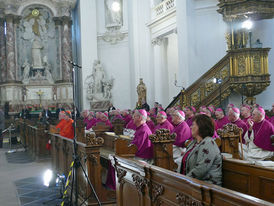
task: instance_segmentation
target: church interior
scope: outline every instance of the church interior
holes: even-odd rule
[[[201,205],[274,205],[274,50],[274,0],[63,0],[0,0],[0,191],[0,206],[71,205],[116,205],[120,206]]]

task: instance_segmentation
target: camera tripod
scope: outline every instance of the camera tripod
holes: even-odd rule
[[[69,176],[71,175],[71,192],[69,200],[65,197],[66,189],[63,196],[64,200],[61,204],[61,206],[78,206],[78,191],[77,170],[79,167],[84,174],[84,175],[92,192],[89,196],[84,199],[80,205],[84,205],[85,201],[89,199],[91,195],[95,195],[94,196],[99,205],[101,206],[101,203],[92,184],[89,179],[85,170],[81,162],[77,153],[77,146],[76,139],[77,141],[76,130],[76,125],[77,113],[75,97],[76,95],[76,68],[78,69],[82,68],[81,66],[71,61],[67,61],[72,65],[72,72],[73,100],[73,121],[74,119],[73,126],[74,130],[73,147],[73,160],[71,166],[71,170],[68,176],[66,186],[67,187],[69,183]],[[73,202],[73,193],[75,198],[74,201],[74,205]]]

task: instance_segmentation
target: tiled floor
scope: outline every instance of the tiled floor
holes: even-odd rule
[[[21,204],[21,206],[31,206],[52,205],[60,205],[61,201],[62,201],[60,191],[59,193],[59,188],[55,186],[53,187],[46,187],[43,185],[43,181],[41,177],[37,176],[39,177],[35,177],[27,178],[21,180],[15,181],[15,183],[19,197]]]

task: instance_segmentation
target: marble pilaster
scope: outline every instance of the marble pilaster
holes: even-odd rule
[[[4,26],[5,20],[2,18],[0,18],[0,82],[4,82],[6,79],[6,52],[5,35]]]
[[[14,31],[14,50],[15,54],[18,52],[17,47],[18,49],[17,44],[17,39],[16,30],[19,24],[21,17],[19,16],[15,16],[13,21]],[[15,71],[16,71],[15,75],[15,79],[16,81],[20,81],[20,70],[19,72],[20,67],[18,65],[18,60],[16,55],[15,56]]]
[[[70,17],[62,17],[62,35],[61,33],[62,39],[62,79],[64,82],[68,82],[71,81],[71,76],[72,78],[71,71],[71,66],[69,62],[67,61],[72,61],[72,50],[71,31],[71,26],[72,22]]]
[[[6,51],[7,59],[6,57],[7,63],[7,78],[6,78],[8,82],[12,82],[16,80],[16,74],[15,55],[15,37],[14,32],[14,15],[7,15],[6,18]]]

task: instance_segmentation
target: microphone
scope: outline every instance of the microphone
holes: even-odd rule
[[[82,66],[77,64],[70,60],[67,61],[73,66],[80,68],[82,68]]]

